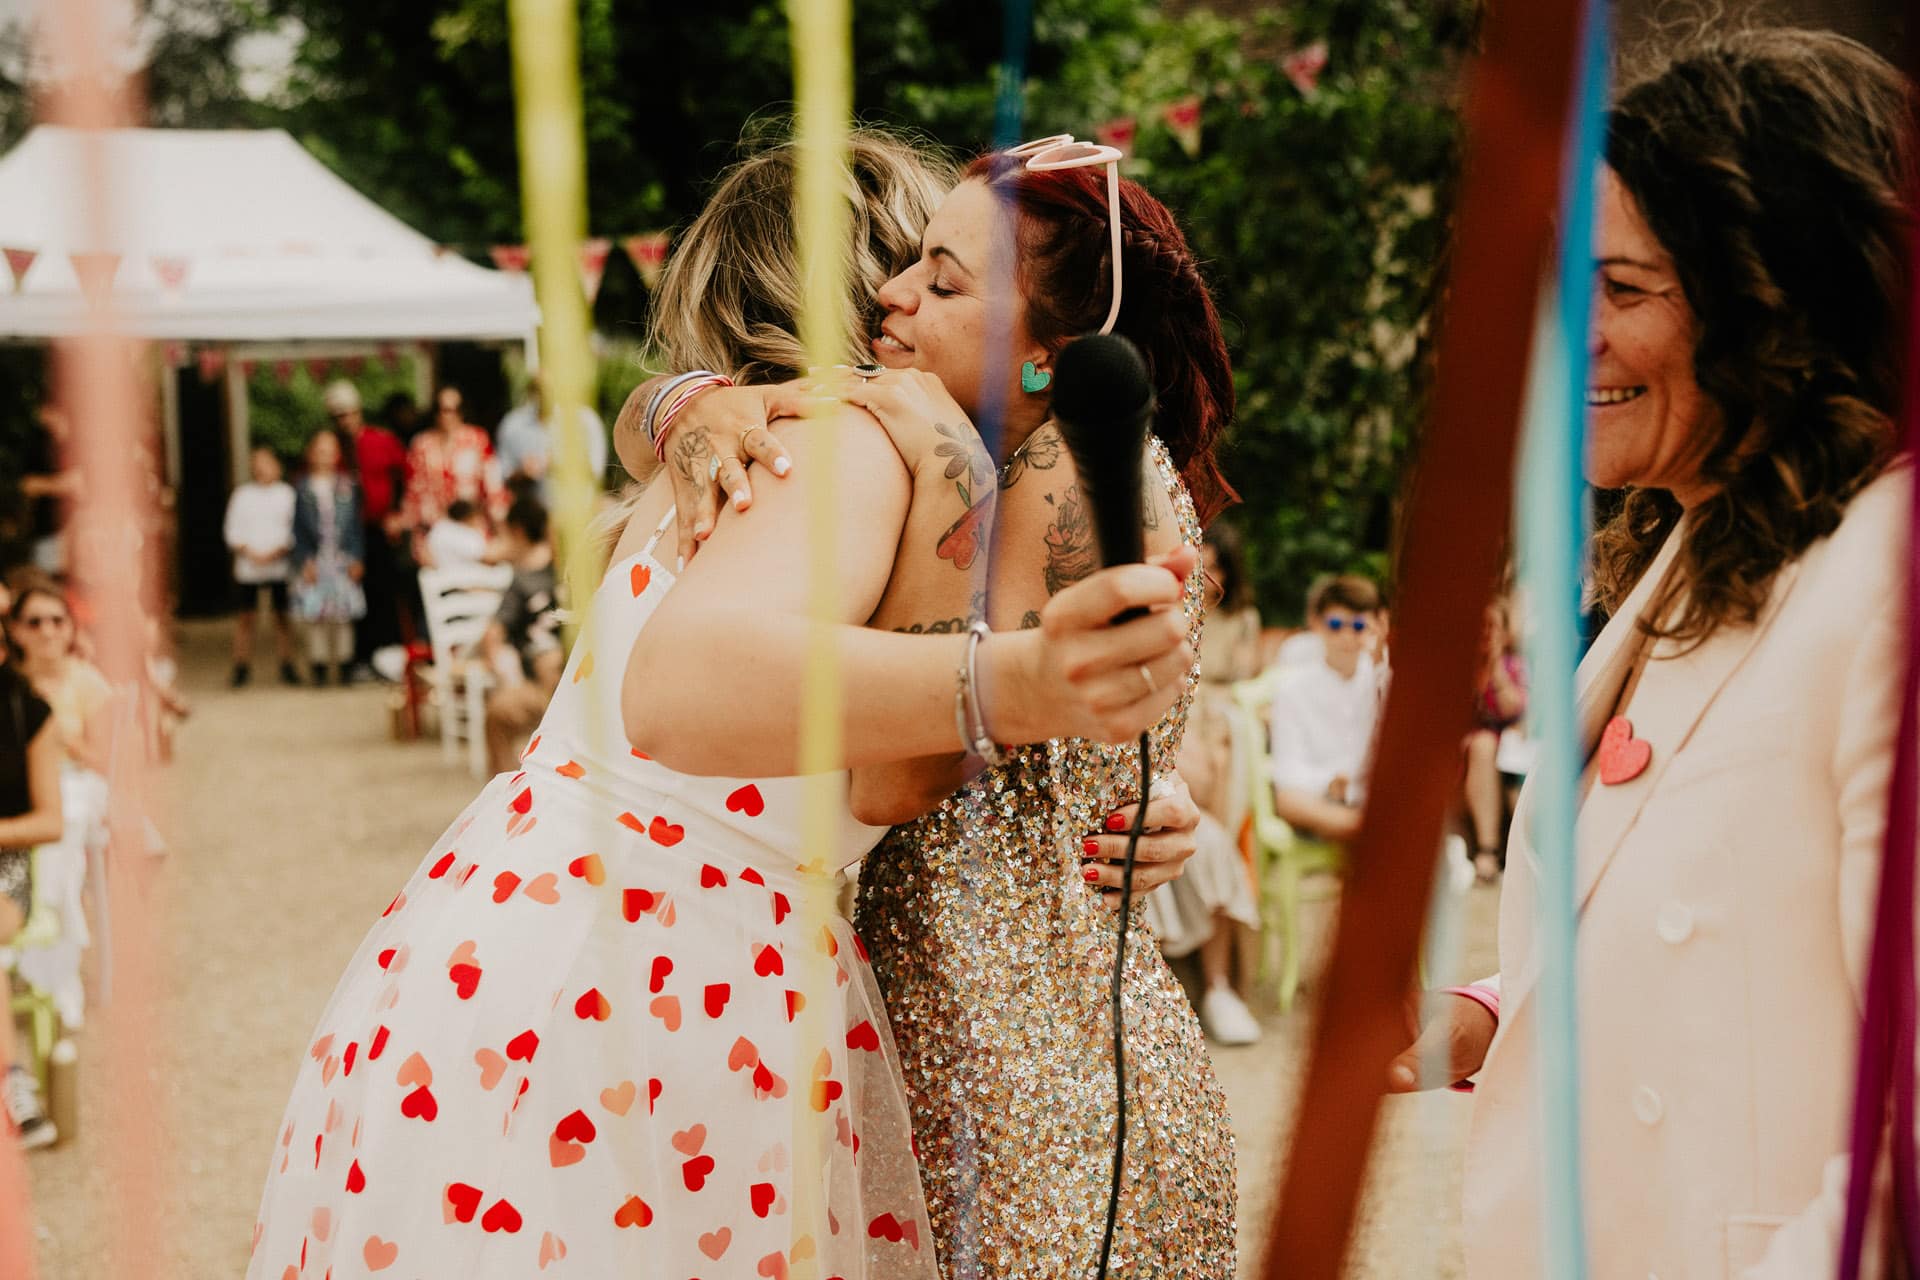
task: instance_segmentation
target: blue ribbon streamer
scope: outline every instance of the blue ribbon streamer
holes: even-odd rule
[[[1570,125],[1563,184],[1562,235],[1555,293],[1543,314],[1523,457],[1519,518],[1524,579],[1537,622],[1531,648],[1533,722],[1542,747],[1534,774],[1532,842],[1538,856],[1538,1052],[1542,1114],[1543,1257],[1546,1274],[1562,1280],[1581,1280],[1588,1274],[1583,1215],[1577,993],[1576,815],[1580,763],[1574,682],[1580,646],[1583,551],[1587,537],[1583,469],[1598,165],[1601,161],[1609,84],[1609,0],[1589,0],[1583,18],[1576,110]]]

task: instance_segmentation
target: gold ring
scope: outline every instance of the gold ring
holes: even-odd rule
[[[1149,694],[1157,693],[1157,684],[1148,668],[1144,663],[1137,668],[1147,686]]]

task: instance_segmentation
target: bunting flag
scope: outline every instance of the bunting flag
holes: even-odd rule
[[[305,362],[305,367],[311,379],[317,384],[324,384],[328,377],[333,363],[330,359],[323,357],[312,357]]]
[[[187,354],[187,349],[184,344],[175,342],[166,344],[163,350],[163,360],[165,368],[170,369],[179,367],[185,363]]]
[[[274,362],[273,371],[277,380],[283,384],[288,384],[292,379],[296,363],[290,359],[282,359]]]
[[[1161,114],[1164,122],[1174,135],[1179,144],[1189,157],[1197,157],[1200,151],[1201,139],[1201,113],[1202,99],[1197,93],[1168,104],[1162,108]]]
[[[612,247],[611,238],[600,237],[587,240],[579,249],[579,266],[583,288],[589,304],[594,301],[603,280],[606,266]]]
[[[378,350],[379,357],[385,369],[390,372],[397,369],[399,362],[399,351],[394,343],[382,343]]]
[[[74,272],[85,295],[91,300],[97,300],[111,288],[121,260],[121,254],[110,252],[71,252],[69,258]]]
[[[1096,140],[1121,152],[1123,160],[1131,160],[1137,133],[1137,118],[1130,115],[1111,120],[1094,128]]]
[[[523,273],[527,271],[531,260],[531,253],[527,245],[495,245],[488,250],[495,265],[498,269],[512,273]]]
[[[629,236],[621,240],[622,247],[650,290],[657,287],[663,270],[670,240],[669,234],[665,230]]]
[[[26,274],[38,257],[37,251],[28,249],[6,248],[3,252],[12,276],[13,291],[17,293],[23,289]]]
[[[164,289],[170,292],[176,292],[183,288],[189,271],[189,259],[181,256],[163,255],[154,257],[149,261],[152,271]]]
[[[356,355],[347,357],[341,362],[345,375],[350,378],[358,378],[365,368],[365,357]]]
[[[207,347],[199,350],[196,355],[196,362],[200,378],[203,382],[210,383],[217,379],[226,366],[226,355],[223,349],[212,347]]]
[[[1319,41],[1289,54],[1281,62],[1283,72],[1303,97],[1312,98],[1317,94],[1318,79],[1327,65],[1329,57],[1329,47],[1325,41]]]

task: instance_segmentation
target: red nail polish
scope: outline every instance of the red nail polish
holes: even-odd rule
[[[1123,816],[1117,813],[1109,816],[1106,825],[1108,832],[1119,832],[1125,830],[1126,825]]]
[[[1092,866],[1088,866],[1083,869],[1083,877],[1089,884],[1097,881],[1099,877],[1099,869]]]
[[[1087,838],[1083,843],[1083,856],[1088,857],[1092,857],[1097,856],[1100,850],[1100,846],[1098,840],[1094,838]]]

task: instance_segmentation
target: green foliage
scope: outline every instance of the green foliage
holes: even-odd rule
[[[377,418],[383,402],[395,391],[413,396],[413,356],[400,356],[390,365],[380,360],[365,361],[350,375],[342,365],[329,369],[321,379],[315,379],[302,362],[294,362],[290,376],[284,379],[271,364],[255,365],[248,380],[252,443],[268,445],[289,465],[299,458],[315,429],[329,422],[321,397],[325,385],[338,378],[353,382],[359,392],[369,420]]]

